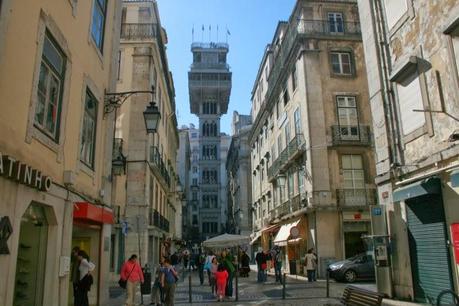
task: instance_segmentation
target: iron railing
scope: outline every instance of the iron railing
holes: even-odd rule
[[[275,159],[268,169],[268,180],[273,181],[279,172],[285,168],[289,163],[289,162],[302,155],[302,154],[306,149],[303,134],[297,134],[289,143],[286,147],[280,154],[276,160]]]
[[[150,209],[149,220],[149,225],[151,226],[155,226],[159,228],[164,231],[169,232],[169,221],[163,216],[155,209]]]
[[[371,135],[369,126],[362,125],[348,126],[339,125],[335,125],[331,127],[332,135],[332,142],[334,146],[339,145],[350,145],[371,146]]]
[[[155,146],[151,146],[150,155],[150,161],[155,169],[156,169],[163,178],[165,182],[170,189],[171,186],[171,181],[170,176],[165,163],[161,157],[161,155],[159,152],[158,148]]]
[[[376,188],[363,188],[361,189],[337,189],[337,197],[338,205],[342,207],[357,206],[362,206],[375,205],[377,201],[376,200]]]
[[[298,24],[298,33],[303,34],[311,35],[312,34],[330,36],[334,37],[347,35],[356,36],[360,37],[361,33],[361,28],[359,22],[331,22],[327,20],[307,20],[301,19]]]
[[[139,40],[156,38],[158,33],[157,32],[157,24],[149,23],[143,23],[145,24],[137,23],[123,23],[121,26],[121,39],[132,40],[141,39]]]

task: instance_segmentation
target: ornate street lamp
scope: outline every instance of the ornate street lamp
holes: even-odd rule
[[[143,112],[146,129],[146,130],[148,134],[152,133],[156,133],[157,129],[158,123],[161,117],[159,110],[154,101],[151,101],[146,110]]]

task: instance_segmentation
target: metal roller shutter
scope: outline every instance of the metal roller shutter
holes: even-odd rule
[[[453,284],[451,274],[450,257],[447,245],[447,232],[443,204],[441,195],[427,195],[407,200],[406,199],[409,242],[412,273],[415,298],[416,302],[426,302],[431,303],[435,302],[438,295],[442,290],[449,289],[453,289]]]

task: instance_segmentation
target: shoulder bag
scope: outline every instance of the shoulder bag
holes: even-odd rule
[[[126,280],[124,280],[120,277],[119,281],[118,282],[119,286],[124,289],[126,289],[127,285],[127,280],[128,280],[136,265],[135,263],[134,265],[127,277]]]

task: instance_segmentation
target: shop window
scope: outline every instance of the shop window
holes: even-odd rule
[[[13,305],[43,305],[45,271],[46,269],[46,251],[48,243],[48,224],[43,206],[32,204],[29,207],[21,218],[18,249],[16,269],[14,297]]]
[[[66,59],[62,51],[48,32],[46,32],[44,42],[38,83],[37,96],[37,103],[35,109],[34,125],[57,143],[59,139],[59,130],[61,111],[63,86],[66,66]]]
[[[91,33],[92,37],[98,49],[102,52],[103,48],[104,34],[105,26],[105,22],[107,7],[107,0],[94,0]]]
[[[92,169],[94,169],[94,160],[96,140],[97,118],[97,114],[98,102],[88,88],[86,91],[85,105],[84,108],[83,123],[81,139],[80,152],[80,160],[86,165]]]
[[[351,57],[351,53],[349,52],[331,52],[330,56],[331,62],[332,73],[338,75],[352,75],[353,73]]]

